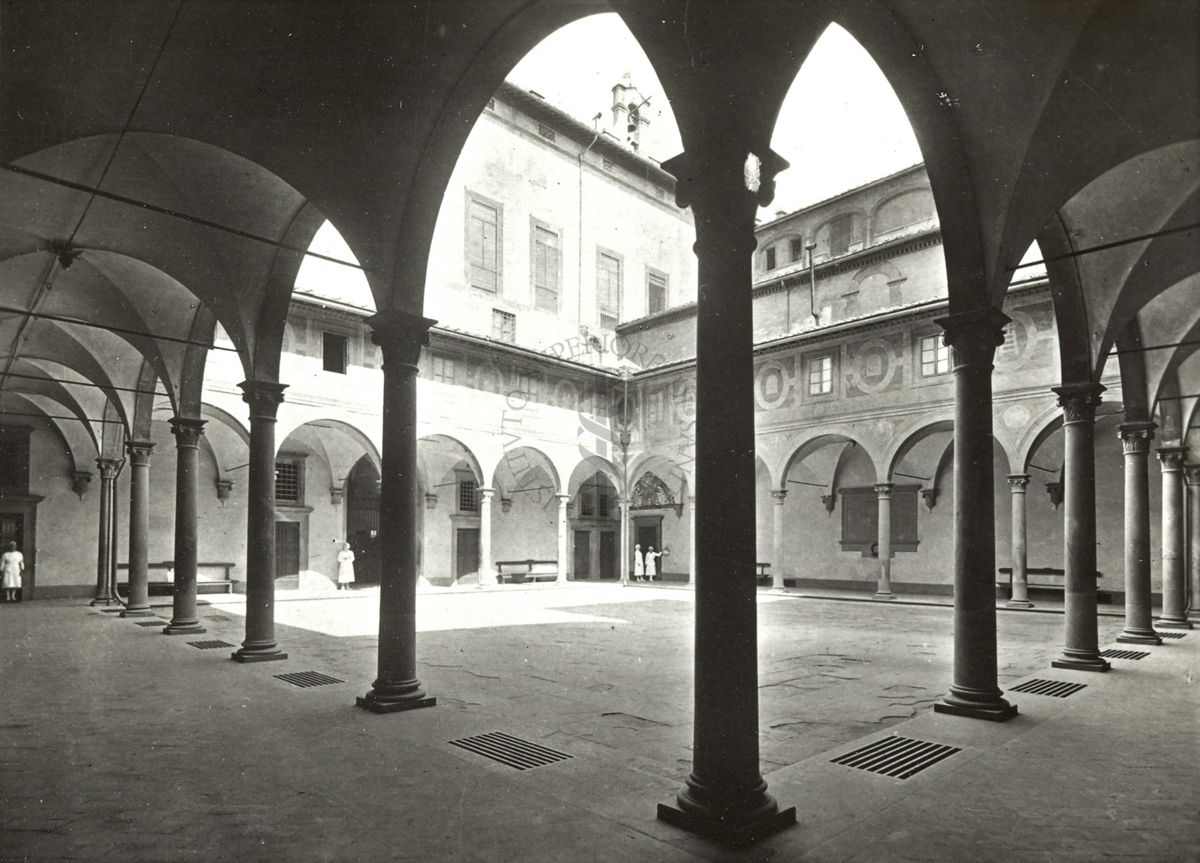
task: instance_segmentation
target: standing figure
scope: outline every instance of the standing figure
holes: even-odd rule
[[[7,549],[0,558],[0,573],[5,601],[13,602],[17,600],[17,595],[22,587],[22,572],[25,565],[22,553],[18,551],[16,542],[10,541],[7,545]]]
[[[635,544],[634,549],[634,561],[633,570],[636,581],[641,582],[644,580],[645,566],[640,544]]]
[[[354,565],[355,556],[351,548],[351,543],[345,542],[342,549],[338,552],[337,557],[338,568],[337,577],[337,586],[339,590],[349,590],[351,585],[355,580]]]
[[[645,572],[648,582],[653,582],[655,574],[658,574],[658,559],[669,552],[664,550],[663,552],[656,552],[653,546],[649,546],[645,556]]]

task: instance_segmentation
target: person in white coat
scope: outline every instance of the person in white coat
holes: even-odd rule
[[[634,556],[633,571],[636,581],[640,582],[644,581],[645,569],[644,559],[640,544],[635,544],[634,549]]]
[[[658,559],[668,552],[666,551],[660,552],[656,552],[653,546],[649,546],[645,556],[645,574],[648,582],[653,582],[655,574],[658,574]]]
[[[18,551],[16,542],[8,542],[6,551],[0,558],[0,573],[5,600],[11,602],[16,601],[18,592],[22,589],[22,572],[25,566],[22,553]]]
[[[355,557],[351,547],[351,543],[343,543],[343,549],[338,552],[337,559],[338,566],[337,579],[337,590],[349,590],[351,584],[355,581],[354,564]]]

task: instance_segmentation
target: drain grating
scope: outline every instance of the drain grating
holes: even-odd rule
[[[833,759],[832,763],[848,766],[899,779],[907,779],[946,758],[961,751],[959,747],[897,736],[880,739],[861,748]]]
[[[1182,632],[1171,632],[1156,630],[1156,634],[1161,638],[1168,639],[1182,639],[1188,633]]]
[[[1085,688],[1087,684],[1076,683],[1043,679],[1033,679],[1012,687],[1009,691],[1028,693],[1061,698],[1065,698]]]
[[[163,619],[155,619],[153,620],[147,620],[135,621],[136,625],[144,627],[162,627],[168,625],[170,621]]]
[[[273,675],[277,678],[298,687],[305,688],[346,682],[317,672],[309,671]]]
[[[1139,660],[1151,655],[1150,652],[1113,649],[1108,649],[1099,653],[1101,657],[1118,659]]]
[[[188,642],[188,644],[202,650],[233,647],[235,645],[219,640],[203,640]]]
[[[543,766],[574,757],[501,732],[491,732],[486,734],[449,741],[449,743],[519,770],[524,770]]]

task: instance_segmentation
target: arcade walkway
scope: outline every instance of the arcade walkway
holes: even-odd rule
[[[1004,689],[1034,677],[1087,684],[1068,698],[1012,692],[1021,716],[1002,724],[937,715],[926,709],[950,678],[951,609],[760,595],[761,768],[780,803],[797,806],[799,824],[746,851],[726,850],[655,820],[655,802],[671,799],[689,770],[691,594],[688,590],[574,585],[419,597],[420,676],[440,706],[386,717],[357,710],[352,701],[368,689],[375,664],[376,597],[367,593],[278,602],[277,615],[285,662],[242,665],[228,661],[231,648],[197,649],[189,640],[241,642],[243,605],[236,598],[201,607],[206,635],[176,638],[70,601],[0,605],[0,861],[37,861],[717,861],[1188,861],[1200,858],[1200,695],[1196,681],[1200,631],[1155,647],[1140,661],[1114,660],[1112,673],[1097,675],[1049,668],[1063,635],[1060,614],[999,613],[1000,673]],[[890,734],[961,747],[960,751],[903,781],[831,763],[831,759]],[[450,744],[449,740],[502,731],[573,756],[523,773]],[[308,670],[346,682],[298,689],[273,675]],[[1101,647],[1113,647],[1121,618],[1100,618]]]

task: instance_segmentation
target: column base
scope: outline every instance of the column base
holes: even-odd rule
[[[231,654],[231,659],[236,662],[245,663],[263,662],[284,660],[288,659],[288,654],[280,650],[275,645],[269,649],[255,648],[241,648]]]
[[[385,700],[369,692],[366,696],[356,697],[356,706],[369,711],[382,714],[405,711],[435,706],[437,702],[436,697],[423,695],[419,697],[392,700],[392,699]]]
[[[119,605],[116,601],[109,597],[96,597],[89,602],[89,607],[107,606]]]
[[[1030,600],[1009,600],[1006,604],[1006,608],[1012,608],[1031,609],[1036,607]]]
[[[193,623],[179,624],[171,623],[162,629],[162,634],[171,636],[180,635],[204,634],[208,631],[198,623]]]
[[[149,606],[142,608],[127,608],[120,613],[121,618],[143,617],[154,616],[154,611]]]
[[[875,600],[888,601],[894,600],[897,598],[895,594],[889,591],[887,592],[878,591],[871,597]]]
[[[1073,655],[1065,654],[1052,661],[1051,666],[1055,668],[1094,672],[1108,672],[1111,668],[1111,664],[1096,654]]]
[[[1154,621],[1154,627],[1157,629],[1182,629],[1189,630],[1194,628],[1193,622],[1184,618],[1160,618]]]
[[[998,698],[992,703],[982,702],[976,703],[958,699],[951,694],[932,704],[933,712],[938,713],[997,722],[1004,722],[1018,715],[1018,707],[1003,698]]]
[[[660,803],[657,807],[657,819],[683,830],[712,838],[717,841],[734,845],[747,845],[794,825],[796,821],[796,810],[794,806],[783,810],[776,809],[744,821],[723,820],[687,810],[681,807]]]
[[[1139,644],[1162,645],[1162,639],[1152,630],[1140,629],[1126,629],[1116,637],[1115,641],[1119,643]]]

